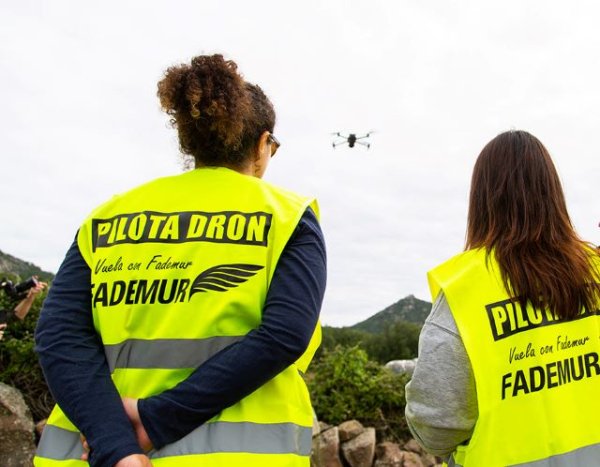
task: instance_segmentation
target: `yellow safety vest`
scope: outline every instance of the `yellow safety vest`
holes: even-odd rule
[[[469,467],[587,467],[600,466],[600,431],[598,419],[600,415],[600,322],[598,309],[581,311],[580,318],[567,322],[559,321],[549,310],[524,309],[509,297],[502,283],[497,263],[492,255],[486,256],[485,249],[475,249],[458,255],[429,272],[428,277],[433,299],[443,290],[472,366],[476,386],[479,415],[470,441],[455,451],[447,465]]]
[[[318,214],[317,202],[277,188],[261,180],[224,168],[201,168],[180,175],[158,179],[112,199],[92,213],[80,229],[77,241],[82,255],[92,271],[92,308],[95,327],[102,339],[108,364],[118,391],[123,397],[146,398],[172,388],[210,357],[259,326],[266,295],[280,255],[308,205]],[[178,441],[150,454],[154,466],[249,466],[308,466],[311,447],[312,408],[306,386],[300,373],[305,371],[320,342],[320,326],[317,326],[309,347],[300,360],[254,392]],[[78,431],[57,405],[50,416],[39,445],[35,465],[40,466],[88,465],[78,460],[82,452]]]

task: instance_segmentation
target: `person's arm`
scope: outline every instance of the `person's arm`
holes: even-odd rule
[[[100,339],[93,326],[91,306],[91,270],[81,255],[76,240],[69,250],[54,280],[43,306],[35,333],[36,349],[49,387],[55,399],[67,416],[84,435],[90,447],[89,461],[92,466],[112,466],[128,456],[144,453],[137,442],[133,429],[126,415],[119,395],[112,381]]]
[[[47,285],[45,282],[37,281],[36,279],[36,285],[28,290],[27,296],[16,305],[14,309],[14,316],[20,320],[23,320],[29,312],[30,309],[36,297]]]
[[[407,403],[405,412],[408,425],[415,439],[430,453],[441,456],[445,456],[453,452],[457,446],[470,439],[478,416],[476,387],[470,362],[444,295],[440,293],[421,332],[419,343],[419,357],[412,379],[406,386],[406,397]]]
[[[243,339],[227,347],[202,364],[188,378],[172,389],[152,397],[139,400],[137,406],[142,424],[156,449],[183,437],[220,412],[254,391],[297,360],[305,351],[317,324],[326,282],[326,261],[325,246],[321,230],[314,213],[308,209],[285,248],[279,260],[267,295],[260,326],[246,335]]]

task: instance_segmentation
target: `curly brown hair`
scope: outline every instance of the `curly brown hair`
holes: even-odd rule
[[[163,79],[159,81],[157,94],[163,110],[171,117],[170,123],[178,132],[181,154],[192,156],[196,166],[208,165],[241,167],[249,160],[261,134],[265,131],[273,132],[275,122],[275,113],[272,104],[259,86],[246,82],[240,74],[236,63],[231,60],[225,60],[222,54],[195,56],[190,63],[171,67],[166,70]]]

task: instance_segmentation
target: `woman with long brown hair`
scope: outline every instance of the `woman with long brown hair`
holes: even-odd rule
[[[419,359],[412,381],[407,385],[407,421],[415,437],[428,451],[446,458],[449,465],[469,467],[532,466],[600,466],[600,430],[596,427],[600,416],[600,311],[600,258],[595,247],[579,238],[571,224],[558,175],[547,150],[537,138],[525,131],[509,131],[499,135],[485,146],[477,160],[472,177],[465,251],[432,270],[428,275],[434,305],[420,336]]]

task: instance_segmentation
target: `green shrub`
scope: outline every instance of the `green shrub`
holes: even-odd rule
[[[0,342],[0,381],[20,390],[36,421],[47,417],[54,404],[53,399],[46,384],[42,371],[39,365],[37,356],[34,351],[34,332],[43,301],[48,292],[44,291],[35,298],[28,314],[23,321],[14,319],[10,321],[3,338]],[[15,304],[6,298],[5,292],[0,292],[0,308],[10,308]],[[19,282],[19,278],[2,272],[2,277],[7,276],[15,282]]]
[[[346,347],[338,346],[333,350],[324,352],[320,360],[314,362],[307,375],[307,382],[318,419],[336,425],[346,420],[355,419],[360,421],[363,425],[375,427],[378,432],[380,439],[405,440],[410,437],[404,417],[405,398],[404,387],[409,378],[394,374],[369,359],[366,352],[358,347]]]

